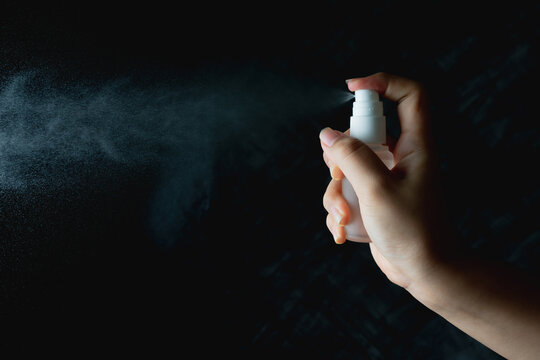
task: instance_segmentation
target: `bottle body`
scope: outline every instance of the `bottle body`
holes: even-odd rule
[[[350,213],[350,218],[345,228],[346,238],[349,240],[359,242],[365,242],[369,241],[369,237],[367,234],[362,218],[360,209],[359,200],[350,182],[345,177],[342,181],[342,194],[348,205]],[[393,154],[388,149],[387,145],[368,145],[390,170],[394,165],[394,161]]]
[[[379,98],[378,94],[375,90],[365,89],[355,91],[355,101],[353,104],[353,113],[350,119],[350,135],[360,140],[369,146],[387,167],[391,169],[394,165],[394,160],[393,155],[385,144],[386,140],[386,121],[383,111],[383,105]],[[342,180],[342,193],[350,209],[350,219],[345,227],[346,237],[349,240],[361,242],[368,242],[369,238],[363,223],[358,198],[350,182],[346,178]]]

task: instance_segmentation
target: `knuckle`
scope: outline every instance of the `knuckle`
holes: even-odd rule
[[[412,81],[411,92],[412,97],[415,99],[416,107],[420,109],[421,109],[426,105],[427,101],[427,92],[424,84],[420,82],[416,81]]]
[[[332,231],[332,218],[330,214],[328,214],[326,218],[326,225],[329,230]]]
[[[325,210],[329,211],[330,208],[329,203],[329,197],[328,192],[327,190],[323,196],[323,206],[325,209]]]
[[[323,196],[323,207],[328,211],[330,210],[332,201],[332,197],[331,192],[327,189]]]
[[[390,75],[388,73],[384,72],[378,72],[372,75],[375,77],[377,77],[383,80],[383,81],[387,81],[387,79],[388,79]]]
[[[421,94],[425,92],[425,89],[423,83],[420,82],[415,80],[410,80],[411,82],[411,87],[412,91],[418,94]]]
[[[343,137],[338,139],[334,145],[336,157],[342,160],[340,161],[345,161],[349,158],[363,152],[367,151],[368,149],[367,145],[351,137]]]
[[[332,182],[335,180],[332,180],[329,184],[323,196],[323,206],[328,212],[332,206],[336,201],[338,197],[338,193],[334,190],[333,189]]]

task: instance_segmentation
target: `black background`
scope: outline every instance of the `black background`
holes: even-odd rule
[[[222,150],[205,180],[211,185],[182,216],[183,227],[174,246],[158,247],[147,230],[148,202],[159,185],[153,172],[103,162],[86,169],[60,191],[23,193],[3,191],[0,209],[0,325],[4,334],[1,345],[20,351],[68,350],[73,354],[112,351],[132,354],[166,352],[177,355],[244,354],[256,357],[297,357],[353,359],[495,359],[499,357],[422,306],[405,291],[390,283],[375,265],[366,246],[352,243],[336,246],[326,228],[321,199],[330,174],[322,161],[317,134],[325,125],[346,129],[350,108],[344,107],[275,131],[262,145],[242,143]],[[436,137],[440,155],[444,193],[465,247],[478,247],[488,256],[511,262],[528,271],[537,272],[539,255],[537,165],[539,140],[535,98],[538,6],[526,4],[504,8],[454,7],[433,3],[414,7],[410,2],[384,1],[365,5],[358,1],[352,4],[323,3],[306,7],[255,2],[241,5],[134,3],[45,4],[35,7],[10,3],[3,5],[0,49],[2,81],[24,69],[50,69],[58,82],[82,79],[106,79],[127,74],[188,77],[209,69],[224,72],[253,67],[345,89],[344,79],[384,71],[420,80],[429,88]],[[389,106],[388,120],[395,123],[395,114]]]

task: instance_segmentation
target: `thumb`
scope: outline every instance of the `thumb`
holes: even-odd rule
[[[375,189],[386,188],[393,179],[390,171],[370,148],[364,143],[357,139],[327,127],[320,132],[321,145],[328,156],[342,171],[352,185],[357,194],[369,192]]]

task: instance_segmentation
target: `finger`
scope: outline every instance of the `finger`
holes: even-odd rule
[[[341,190],[341,181],[331,180],[329,184],[323,197],[323,205],[327,212],[333,216],[337,224],[344,226],[348,221],[350,217],[350,212],[347,203],[343,197]]]
[[[335,221],[334,217],[330,214],[327,214],[326,224],[328,228],[332,234],[335,242],[337,243],[335,244],[342,244],[346,241],[345,234],[345,230],[343,226],[339,226]]]
[[[400,121],[402,135],[406,135],[413,143],[417,147],[426,147],[430,140],[429,117],[427,102],[427,96],[422,85],[418,82],[401,77],[384,73],[377,73],[367,77],[353,79],[348,82],[349,90],[354,91],[360,89],[373,89],[377,91],[384,97],[393,101],[398,102],[398,113]]]
[[[393,152],[396,146],[396,139],[392,136],[388,134],[386,136],[386,145],[387,145],[390,152]]]
[[[329,168],[330,174],[333,180],[341,180],[345,177],[343,173],[339,167],[329,159],[327,155],[323,152],[323,158],[326,164]]]
[[[343,172],[341,170],[337,165],[330,167],[330,174],[333,180],[341,180],[345,177]]]
[[[330,160],[325,152],[323,150],[323,159],[328,167],[331,168],[332,164],[333,164]]]
[[[347,178],[348,178],[359,197],[363,193],[370,192],[380,189],[386,189],[390,184],[393,179],[390,171],[367,145],[359,140],[335,131],[330,128],[326,128],[321,131],[320,136],[325,151],[330,159],[337,164]]]
[[[344,132],[343,133],[338,130],[333,130],[341,134],[351,135],[350,134],[350,128],[348,129]],[[325,144],[322,140],[323,139],[320,139],[320,143],[321,147],[323,150],[324,151],[326,145]]]

